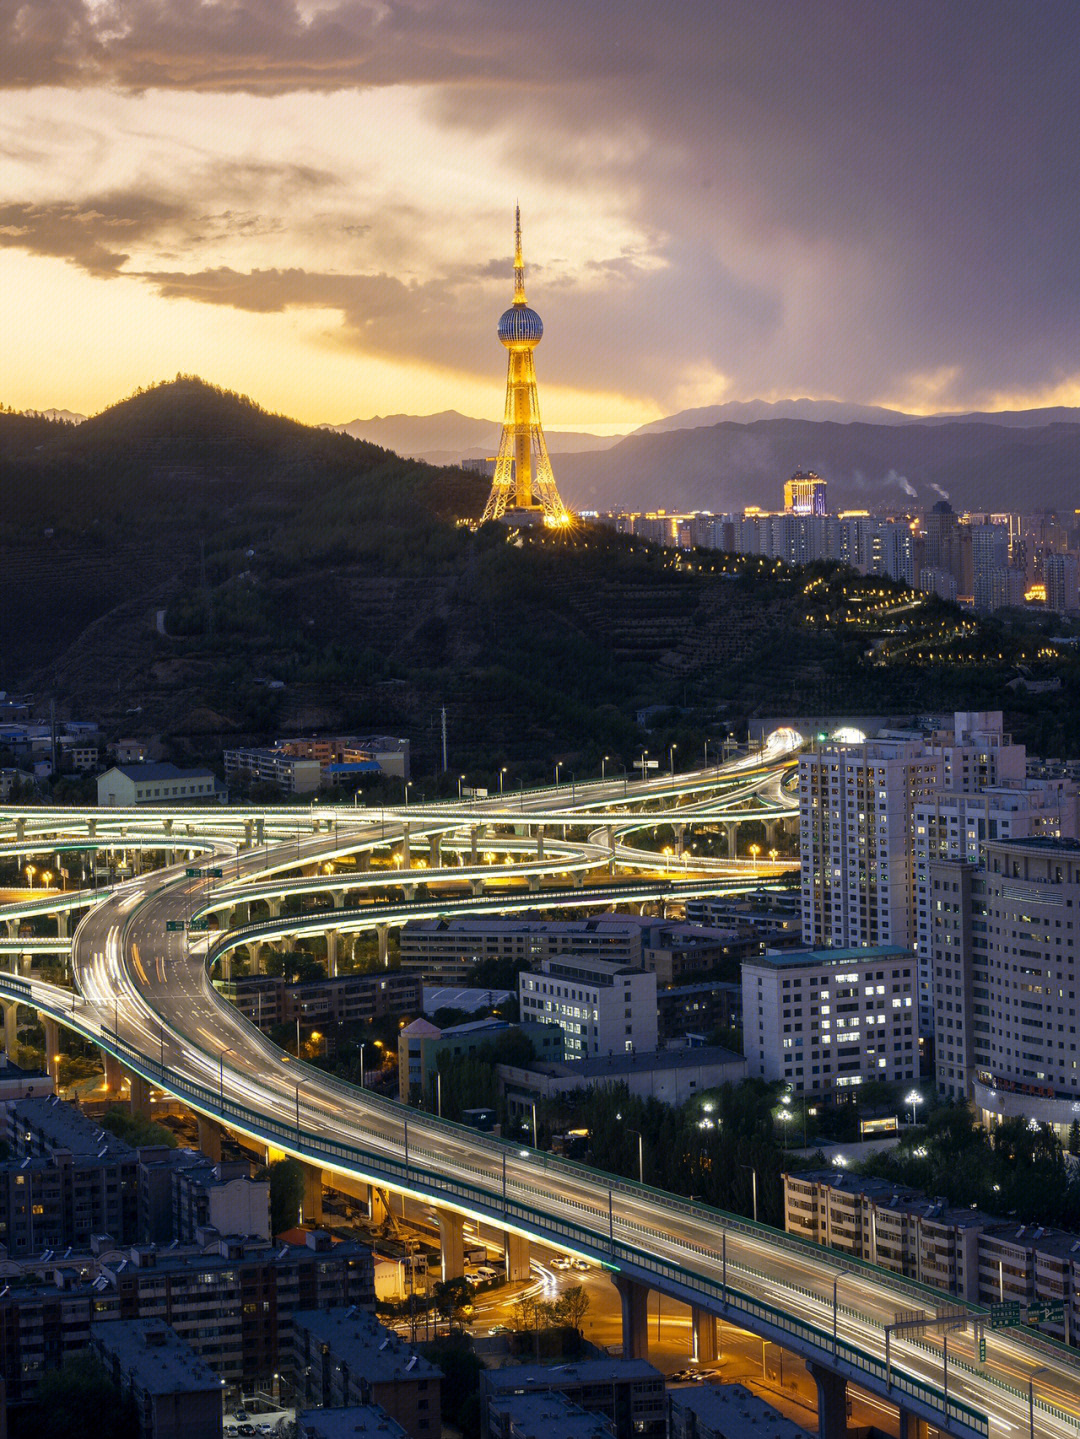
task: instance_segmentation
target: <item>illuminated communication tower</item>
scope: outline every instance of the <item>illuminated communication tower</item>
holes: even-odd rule
[[[521,238],[520,207],[515,214],[514,294],[512,307],[503,313],[498,324],[499,339],[509,352],[504,420],[492,487],[482,520],[519,519],[525,522],[542,518],[547,525],[564,526],[571,522],[571,515],[563,503],[556,486],[541,424],[533,352],[544,332],[540,316],[526,303]]]

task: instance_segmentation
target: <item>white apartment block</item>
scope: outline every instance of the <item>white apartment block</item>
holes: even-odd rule
[[[227,784],[248,783],[271,783],[283,793],[313,793],[320,788],[322,774],[318,760],[295,757],[280,750],[267,748],[225,749],[223,759]]]
[[[960,860],[977,866],[982,844],[1000,839],[1044,837],[1078,837],[1078,798],[1075,784],[1064,779],[1024,780],[1014,787],[992,786],[973,793],[940,791],[915,805],[913,842],[916,909],[915,947],[920,965],[920,1029],[925,1034],[934,1033],[931,936],[933,903],[929,883],[929,867],[932,860]]]
[[[934,989],[937,1087],[953,1097],[972,1100],[984,1123],[991,1125],[1014,1115],[1052,1125],[1062,1140],[1080,1113],[1080,1013],[1076,957],[1080,928],[1080,842],[1074,839],[1032,838],[987,841],[980,867],[949,861],[931,862],[929,874],[931,959]]]
[[[655,1051],[658,1043],[658,1019],[655,974],[614,961],[566,953],[542,960],[535,972],[522,972],[518,978],[521,1021],[556,1023],[563,1029],[566,1059],[583,1059],[598,1056]]]
[[[1076,1235],[993,1216],[970,1208],[949,1207],[945,1202],[883,1179],[851,1175],[834,1170],[785,1174],[785,1230],[972,1302],[988,1304],[1015,1301],[1023,1308],[1041,1302],[1063,1302],[1069,1317],[1068,1336],[1072,1340],[1080,1331],[1080,1239]],[[1044,1325],[1046,1333],[1065,1338],[1065,1323]]]
[[[915,955],[894,945],[869,948],[787,952],[744,961],[742,968],[744,1052],[750,1077],[788,1081],[795,1093],[845,1099],[854,1087],[872,1080],[897,1083],[916,1079],[919,1067]]]

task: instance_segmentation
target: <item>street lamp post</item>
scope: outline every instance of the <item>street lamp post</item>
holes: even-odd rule
[[[225,1055],[229,1053],[235,1053],[236,1051],[230,1047],[222,1050],[219,1056],[219,1105],[223,1108],[223,1082],[224,1060]]]
[[[832,1327],[833,1353],[834,1361],[837,1356],[838,1346],[838,1286],[844,1275],[838,1273],[835,1277],[833,1283],[833,1320]]]
[[[404,781],[404,805],[407,807],[409,803],[409,791],[412,786],[412,781]]]
[[[606,780],[606,764],[609,760],[610,756],[604,755],[601,762],[602,776],[602,781]]]
[[[562,762],[556,762],[554,766],[554,785],[556,789],[559,787],[559,779],[562,766]]]
[[[366,1046],[366,1042],[361,1042],[359,1048],[360,1070],[360,1086],[362,1090],[365,1086],[364,1053]]]
[[[626,1132],[636,1136],[638,1143],[638,1155],[639,1183],[644,1184],[643,1152],[643,1136],[641,1131],[629,1127]]]
[[[674,773],[674,753],[678,746],[674,743],[669,746],[669,769],[670,775],[673,779]]]
[[[1028,1384],[1029,1430],[1029,1439],[1034,1439],[1034,1380],[1041,1375],[1053,1372],[1043,1365],[1035,1370],[1029,1376]]]
[[[749,849],[752,859],[752,872],[756,875],[757,871],[756,867],[757,861],[757,857],[760,852],[760,846],[756,844],[750,844]]]
[[[916,1108],[923,1103],[923,1098],[917,1090],[913,1089],[905,1096],[905,1102],[911,1107],[911,1121],[913,1128],[916,1123]]]
[[[463,783],[466,777],[464,774],[458,776],[458,799],[461,800],[463,788]]]
[[[646,777],[646,762],[649,752],[643,749],[640,762],[642,774],[642,781],[644,784]]]
[[[507,772],[507,767],[502,767],[499,772],[499,789],[500,799],[503,795],[504,791],[504,778]]]
[[[756,1168],[752,1166],[743,1164],[739,1168],[749,1171],[752,1177],[752,1218],[756,1224],[758,1217],[757,1188],[757,1177]]]

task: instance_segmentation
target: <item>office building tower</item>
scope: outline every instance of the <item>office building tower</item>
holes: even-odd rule
[[[784,484],[784,509],[787,514],[824,516],[827,512],[826,481],[812,471],[797,470]]]

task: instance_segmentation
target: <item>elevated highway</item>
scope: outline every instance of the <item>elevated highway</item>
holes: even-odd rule
[[[209,981],[208,962],[246,938],[351,924],[359,926],[446,908],[447,899],[385,898],[379,903],[255,922],[218,934],[191,933],[190,918],[236,906],[289,882],[267,877],[268,868],[316,867],[347,847],[404,838],[404,828],[446,825],[446,816],[408,811],[324,816],[296,838],[241,848],[235,828],[214,843],[210,865],[174,865],[118,884],[94,902],[70,942],[74,991],[52,986],[30,976],[0,974],[0,997],[34,1006],[51,1024],[63,1024],[98,1043],[139,1081],[178,1097],[201,1115],[275,1151],[293,1154],[313,1172],[395,1189],[436,1205],[450,1252],[465,1215],[499,1223],[511,1234],[563,1246],[605,1264],[621,1288],[628,1348],[643,1350],[643,1297],[651,1286],[691,1304],[701,1333],[707,1316],[720,1315],[808,1357],[819,1383],[823,1434],[833,1439],[843,1430],[843,1385],[849,1379],[899,1404],[910,1422],[922,1419],[956,1436],[1023,1434],[1029,1425],[1029,1382],[1040,1434],[1062,1439],[1080,1428],[1080,1373],[1073,1353],[1049,1340],[1002,1331],[987,1334],[987,1360],[978,1363],[971,1343],[972,1325],[986,1318],[978,1306],[956,1306],[968,1329],[950,1340],[947,1373],[940,1337],[887,1337],[899,1309],[933,1312],[946,1296],[773,1230],[534,1150],[489,1138],[349,1086],[283,1053],[220,998]],[[460,896],[461,908],[496,911],[515,903],[549,906],[650,898],[747,887],[757,881],[709,874],[682,882],[647,875],[583,888]],[[522,824],[531,836],[537,825],[563,822],[592,832],[608,818],[607,797],[585,814],[538,797],[535,808],[503,818],[496,803],[454,809],[455,825]],[[499,880],[514,878],[515,863],[498,865]],[[587,866],[604,849],[585,840]],[[385,875],[384,884],[401,886],[404,875]]]

